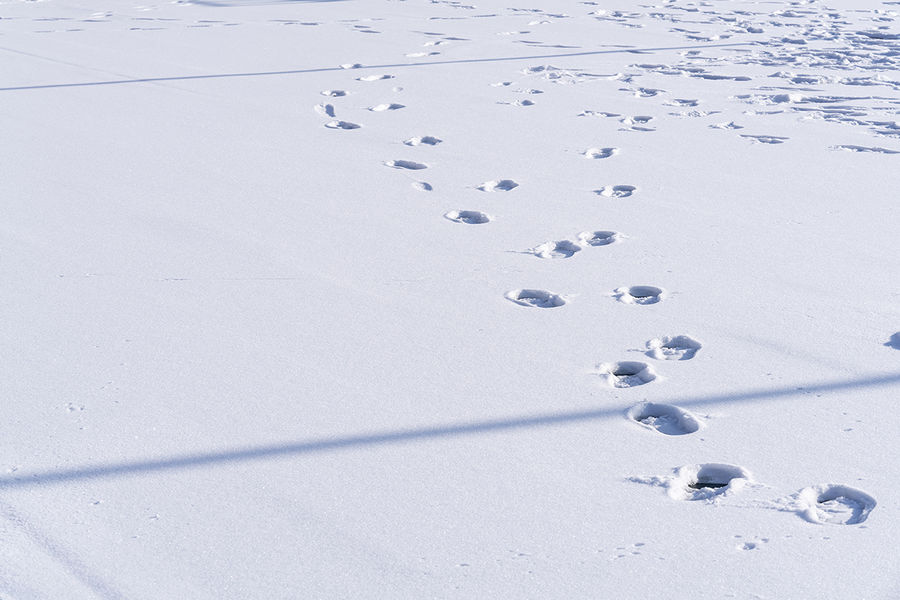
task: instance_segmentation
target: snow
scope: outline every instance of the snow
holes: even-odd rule
[[[0,0],[0,200],[0,366],[0,598],[6,599],[309,598],[892,598],[900,594],[899,420],[893,416],[900,383],[900,254],[897,250],[900,131],[900,4],[880,1],[616,0],[468,4],[449,0],[215,0],[148,3]]]

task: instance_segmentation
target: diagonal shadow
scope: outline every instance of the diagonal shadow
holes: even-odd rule
[[[357,69],[386,69],[460,64],[549,59],[619,53],[630,53],[641,54],[664,51],[752,45],[756,42],[736,42],[736,43],[662,47],[640,49],[636,48],[525,56],[482,58],[433,61],[427,62],[386,64],[378,65],[363,65]],[[23,86],[0,87],[0,91],[34,90],[39,89],[97,86],[175,81],[271,76],[313,73],[346,70],[340,66],[319,68],[267,71],[156,77],[87,82],[46,84]],[[0,49],[16,53],[20,52],[8,48],[0,47]]]
[[[64,469],[49,470],[25,475],[0,477],[0,490],[59,484],[80,480],[103,479],[148,473],[177,470],[230,463],[320,453],[331,451],[382,446],[424,440],[458,437],[583,422],[622,416],[626,408],[618,406],[598,409],[541,414],[529,416],[466,422],[457,424],[396,430],[370,434],[364,434],[258,446],[241,449],[179,455],[166,458],[127,461]],[[729,404],[763,400],[771,400],[800,394],[887,386],[900,383],[900,373],[890,375],[874,376],[810,385],[757,390],[740,393],[712,395],[689,399],[673,400],[681,407],[700,407],[717,404]]]

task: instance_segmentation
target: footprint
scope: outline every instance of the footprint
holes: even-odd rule
[[[419,52],[409,53],[404,56],[412,58],[419,58],[437,55],[441,53],[434,51],[432,52]]]
[[[674,99],[664,104],[670,106],[689,107],[695,107],[699,105],[699,100],[693,99]]]
[[[631,196],[637,189],[635,186],[627,185],[617,185],[613,186],[605,186],[598,190],[594,190],[595,193],[602,196],[607,197],[623,198]]]
[[[604,148],[590,148],[584,151],[583,155],[587,158],[592,159],[603,159],[608,158],[619,152],[618,148],[610,147]]]
[[[317,113],[321,115],[331,117],[335,117],[335,113],[334,106],[326,103],[322,103],[315,106],[314,108]]]
[[[741,137],[749,139],[752,141],[767,144],[780,144],[789,139],[788,137],[773,136],[763,135],[759,135],[741,134]]]
[[[426,182],[422,181],[418,181],[411,184],[413,188],[419,191],[423,191],[428,192],[433,190],[432,185]]]
[[[845,485],[829,484],[823,484],[806,488],[800,491],[796,496],[799,501],[801,516],[812,523],[857,524],[864,522],[876,505],[875,499],[865,492]]]
[[[900,332],[895,332],[897,333],[892,334],[888,341],[884,345],[893,349],[900,350]]]
[[[560,241],[555,241],[547,242],[529,250],[528,252],[540,258],[553,259],[570,258],[576,253],[582,250],[581,246],[569,240],[564,240]]]
[[[420,137],[415,137],[405,140],[403,143],[408,146],[428,145],[433,146],[441,143],[444,140],[431,136],[424,136]]]
[[[660,93],[664,93],[665,90],[649,88],[639,88],[636,90],[634,90],[634,96],[639,98],[643,98],[654,97]]]
[[[505,297],[511,301],[523,306],[542,308],[551,308],[563,306],[566,302],[562,297],[557,294],[545,290],[529,289],[521,289],[508,292]]]
[[[411,170],[422,170],[428,168],[428,165],[422,163],[418,163],[413,161],[401,160],[392,160],[384,162],[384,164],[389,167],[400,169]]]
[[[614,243],[621,238],[621,234],[613,231],[599,230],[600,231],[587,232],[583,232],[578,235],[578,239],[582,244],[595,247],[608,245]]]
[[[614,118],[622,116],[618,113],[614,113],[610,112],[589,110],[585,110],[580,113],[577,116],[581,117],[586,116],[592,116],[604,118]]]
[[[652,116],[645,116],[641,115],[641,116],[626,117],[620,120],[621,123],[627,126],[641,125],[645,125],[654,119]]]
[[[686,335],[679,335],[672,337],[667,336],[659,338],[656,338],[647,342],[648,351],[645,354],[659,360],[688,360],[694,357],[697,352],[701,347],[701,343]]]
[[[834,150],[842,150],[863,153],[899,154],[900,154],[900,151],[892,150],[880,147],[867,147],[851,145],[838,145],[831,148]]]
[[[660,288],[652,286],[633,286],[631,287],[620,287],[615,290],[614,294],[620,302],[631,304],[636,304],[645,305],[658,303],[666,296],[666,292]]]
[[[504,179],[500,180],[494,180],[483,183],[476,188],[486,192],[492,192],[499,191],[506,192],[518,187],[518,183],[509,179]]]
[[[626,362],[604,363],[598,364],[598,373],[610,386],[618,388],[628,388],[646,384],[656,379],[657,375],[653,370],[651,366],[646,363],[634,361],[624,361]]]
[[[674,499],[692,501],[703,500],[710,500],[716,497],[739,491],[747,483],[752,481],[752,475],[744,468],[729,464],[708,463],[696,465],[689,465],[678,468],[674,477],[668,482],[668,495]]]
[[[393,103],[387,104],[380,104],[367,109],[373,112],[378,112],[391,111],[400,109],[405,108],[405,105]]]
[[[445,214],[444,217],[454,222],[466,224],[485,224],[491,221],[492,219],[488,214],[478,211],[473,211],[466,210],[462,211],[451,211]]]
[[[347,95],[347,92],[343,90],[325,90],[320,93],[321,95],[329,97],[343,97]]]
[[[356,69],[361,68],[364,66],[360,63],[343,63],[338,66],[342,69]]]
[[[709,125],[709,128],[728,130],[734,130],[743,129],[743,126],[737,124],[732,121],[725,123],[726,122]]]
[[[384,74],[382,75],[370,75],[356,78],[357,81],[370,82],[382,80],[392,79],[395,77],[392,75]]]
[[[346,130],[359,129],[361,126],[358,124],[350,122],[338,120],[334,120],[336,121],[331,121],[325,124],[325,127],[333,129],[341,129]]]
[[[682,435],[694,433],[700,429],[702,425],[701,421],[694,415],[688,411],[674,405],[643,402],[631,408],[627,413],[629,418],[645,427],[655,430],[666,435]]]

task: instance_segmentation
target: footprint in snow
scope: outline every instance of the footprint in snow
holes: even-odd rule
[[[549,259],[556,259],[569,258],[578,252],[582,250],[581,246],[573,241],[566,240],[560,241],[552,241],[541,244],[527,251],[527,252],[540,258]]]
[[[337,129],[348,130],[359,129],[361,126],[358,124],[346,121],[336,120],[325,123],[325,127],[332,129]]]
[[[364,66],[360,63],[343,63],[338,66],[342,69],[356,69],[361,68]]]
[[[661,93],[665,93],[665,90],[649,88],[639,88],[633,91],[635,97],[642,98],[654,97]]]
[[[623,198],[631,196],[637,189],[635,186],[627,185],[616,185],[612,186],[605,186],[598,190],[593,190],[597,194],[605,197],[618,198]]]
[[[589,159],[603,159],[611,157],[619,152],[618,148],[610,147],[604,148],[588,148],[582,155]]]
[[[653,370],[651,366],[646,363],[634,361],[626,361],[624,362],[602,363],[597,366],[598,374],[611,386],[617,388],[627,388],[639,386],[649,383],[657,378],[656,374]]]
[[[420,137],[415,137],[405,140],[403,143],[408,146],[413,146],[426,145],[433,146],[442,143],[443,140],[432,136],[422,136]]]
[[[773,136],[763,135],[759,135],[741,134],[742,138],[750,139],[751,141],[760,143],[769,144],[780,144],[789,139],[788,137]]]
[[[900,350],[900,332],[895,332],[897,333],[892,334],[888,341],[884,345],[893,349]]]
[[[805,488],[795,495],[799,514],[808,521],[815,523],[845,524],[850,525],[864,522],[876,505],[875,499],[867,493],[849,486],[833,484],[824,484]]]
[[[580,242],[584,245],[595,247],[613,244],[621,238],[621,234],[613,231],[599,230],[600,231],[584,232],[580,233],[578,237]]]
[[[670,106],[687,107],[695,107],[699,105],[699,100],[693,99],[674,99],[663,104]]]
[[[433,190],[433,186],[427,182],[421,181],[417,181],[412,183],[412,187],[418,191],[422,191],[429,192]]]
[[[478,189],[487,192],[495,192],[497,191],[506,192],[518,187],[518,183],[509,179],[504,179],[500,180],[494,180],[483,183],[476,187]]]
[[[862,153],[898,154],[900,154],[900,151],[888,149],[880,147],[868,147],[852,145],[838,145],[832,147],[833,150],[841,150]]]
[[[658,360],[688,360],[694,357],[701,347],[701,343],[686,335],[671,336],[666,336],[653,339],[647,342],[647,355]]]
[[[380,104],[369,108],[368,110],[374,112],[378,112],[391,111],[400,109],[405,108],[405,105],[394,103],[387,103],[385,104]]]
[[[383,74],[381,75],[372,75],[364,76],[356,78],[357,81],[366,82],[372,82],[382,80],[393,79],[395,76],[387,74]]]
[[[321,95],[329,97],[343,97],[347,95],[347,92],[343,90],[325,90],[320,93]]]
[[[508,292],[505,297],[515,303],[526,307],[551,308],[563,306],[566,302],[560,295],[545,290],[529,289],[521,289]]]
[[[384,163],[388,167],[399,169],[410,170],[422,170],[428,168],[428,165],[422,163],[418,163],[413,161],[403,160],[391,160]]]
[[[670,477],[666,482],[669,496],[674,499],[691,501],[710,500],[718,496],[728,495],[737,492],[748,483],[753,481],[751,473],[740,466],[716,463],[705,463],[707,464],[687,465],[676,469],[674,477]]]
[[[404,56],[412,58],[419,58],[438,55],[441,53],[433,50],[432,52],[419,52],[409,53]]]
[[[701,421],[689,411],[673,405],[644,402],[633,407],[627,411],[627,417],[646,428],[655,430],[666,435],[684,435],[694,433],[702,427]]]
[[[641,131],[653,131],[653,129],[641,127],[650,123],[655,117],[644,115],[637,115],[639,116],[626,117],[620,120],[620,122],[627,127]]]
[[[659,303],[666,295],[665,290],[654,286],[632,286],[630,287],[622,287],[618,288],[614,291],[614,295],[621,303],[645,305]]]
[[[335,110],[333,105],[325,103],[322,103],[315,106],[314,109],[318,114],[325,116],[331,117],[335,117]]]
[[[478,224],[485,224],[491,221],[491,217],[487,214],[479,211],[464,210],[462,211],[451,211],[445,214],[444,217],[456,223],[469,224],[477,225]]]

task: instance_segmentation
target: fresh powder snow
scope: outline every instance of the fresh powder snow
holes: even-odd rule
[[[0,596],[3,600],[316,599],[890,599],[900,597],[900,420],[894,414],[900,394],[900,2],[883,0],[560,0],[505,3],[498,0],[0,0],[0,399]]]

